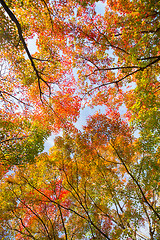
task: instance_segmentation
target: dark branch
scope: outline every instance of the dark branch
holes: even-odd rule
[[[100,85],[93,88],[86,93],[87,94],[88,94],[92,91],[99,88],[109,85],[113,84],[117,84],[122,81],[128,77],[133,75],[134,74],[138,72],[143,71],[147,68],[156,63],[159,61],[160,61],[160,56],[156,57],[156,59],[148,64],[144,67],[140,67],[135,71],[132,72],[121,78],[121,79],[106,83]],[[99,71],[97,70],[99,69],[95,70],[95,71]],[[124,68],[123,67],[120,67],[120,68]],[[126,68],[128,67],[124,67],[125,68]],[[110,70],[112,70],[111,68]]]
[[[13,98],[19,102],[23,104],[31,107],[32,106],[24,102],[18,98],[9,93],[5,91],[0,91],[0,96],[2,96],[2,93],[8,95]]]
[[[40,93],[40,98],[42,102],[42,96],[43,94],[41,88],[40,82],[41,80],[48,86],[50,94],[51,94],[51,90],[49,84],[40,76],[39,72],[36,67],[30,52],[28,48],[22,33],[22,29],[20,24],[16,17],[6,4],[4,1],[5,0],[0,0],[0,2],[6,12],[9,16],[10,18],[15,24],[17,28],[19,37],[27,54],[28,57],[35,72],[38,80],[38,85]]]
[[[136,179],[132,174],[126,164],[122,157],[121,157],[119,153],[113,144],[110,142],[110,144],[114,150],[117,155],[119,159],[122,163],[126,171],[133,181],[138,188],[142,196],[142,198],[144,201],[154,213],[158,218],[160,221],[160,216],[150,203],[147,199],[142,189],[142,188],[139,183]]]

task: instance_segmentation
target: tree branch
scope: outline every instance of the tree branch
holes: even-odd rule
[[[154,213],[160,221],[160,216],[157,212],[149,202],[146,197],[139,183],[136,179],[132,174],[128,168],[124,161],[117,150],[114,145],[110,142],[110,144],[114,150],[117,155],[119,159],[122,163],[126,170],[126,171],[133,181],[138,188],[142,196],[142,198],[144,201]]]
[[[41,80],[48,86],[50,94],[51,94],[51,90],[49,84],[40,76],[39,72],[36,67],[30,52],[28,48],[22,33],[22,29],[20,24],[16,17],[6,4],[4,1],[5,0],[0,0],[0,2],[2,6],[6,12],[9,16],[10,18],[15,24],[17,28],[19,37],[22,43],[28,57],[35,72],[38,80],[38,85],[40,93],[40,98],[42,102],[42,93],[43,95],[41,88],[40,80],[41,82]]]

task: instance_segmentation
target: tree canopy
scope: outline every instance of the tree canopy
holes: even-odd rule
[[[109,0],[105,1],[87,0],[34,0],[0,0],[1,29],[0,34],[0,152],[0,198],[1,202],[0,213],[0,239],[68,240],[79,239],[137,240],[146,239],[154,240],[160,238],[160,173],[159,169],[160,161],[160,110],[159,92],[160,85],[160,2],[148,0]],[[75,127],[80,115],[87,107],[99,110],[88,117],[85,126]],[[53,145],[48,153],[43,152],[46,139],[51,133],[56,135]],[[30,49],[33,43],[34,52]],[[100,5],[102,10],[97,10]]]

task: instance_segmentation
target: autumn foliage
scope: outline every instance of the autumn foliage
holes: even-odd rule
[[[32,0],[0,0],[1,29],[0,34],[0,144],[0,239],[22,239],[26,240],[91,239],[126,240],[160,239],[160,228],[159,224],[160,216],[159,179],[160,149],[159,142],[160,130],[159,126],[160,112],[159,86],[160,68],[160,1],[142,0],[112,0],[102,1],[90,0],[86,1],[80,0]],[[54,135],[54,143],[48,153],[43,152],[45,142],[50,134]],[[84,112],[86,122],[83,127],[79,119]],[[93,114],[88,114],[88,108]]]

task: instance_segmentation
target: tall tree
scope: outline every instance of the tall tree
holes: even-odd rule
[[[45,0],[27,1],[0,0],[0,13],[2,17],[1,32],[1,49],[0,100],[1,145],[0,158],[2,169],[1,191],[2,213],[1,224],[2,232],[5,237],[21,239],[144,239],[141,229],[147,225],[147,234],[151,240],[159,238],[159,222],[160,218],[159,207],[159,155],[160,151],[159,142],[159,76],[160,46],[159,42],[160,30],[160,1],[140,0],[133,1],[109,0],[104,4],[105,10],[103,14],[97,12],[97,1],[91,0],[86,1],[68,0],[49,1]],[[81,110],[87,106],[92,107],[98,106],[103,109],[103,114],[98,112],[89,117],[85,127],[80,132],[74,125],[78,118]],[[63,129],[63,137],[57,137],[49,155],[43,154],[36,157],[43,150],[43,142],[51,132],[56,133]],[[36,39],[35,52],[32,54],[28,43],[29,39]]]

